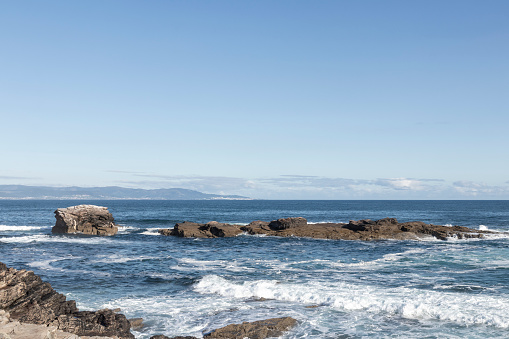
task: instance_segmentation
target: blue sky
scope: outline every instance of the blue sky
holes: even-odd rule
[[[286,199],[509,199],[509,1],[264,1],[49,1],[0,1],[0,34],[1,48],[0,105],[1,126],[0,141],[0,184],[102,186],[153,188],[184,187],[211,193],[239,194],[257,198]]]

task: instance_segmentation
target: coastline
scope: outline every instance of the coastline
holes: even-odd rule
[[[355,324],[359,334],[381,339],[382,334],[363,332],[359,326],[383,326],[395,335],[403,336],[406,322],[411,321],[417,337],[439,333],[466,337],[474,324],[479,337],[496,335],[506,328],[508,317],[500,313],[506,306],[506,294],[499,277],[503,268],[504,246],[507,242],[506,203],[488,204],[459,203],[453,213],[441,219],[436,217],[436,206],[450,211],[450,205],[414,203],[408,214],[386,208],[392,205],[401,208],[400,204],[346,202],[318,203],[310,202],[180,202],[113,202],[105,203],[122,227],[115,236],[100,237],[75,234],[52,234],[48,222],[55,207],[66,207],[72,204],[57,202],[25,203],[21,202],[0,205],[5,227],[0,230],[2,257],[9,266],[34,271],[70,299],[78,300],[79,309],[121,308],[129,318],[144,317],[145,326],[132,332],[138,339],[147,339],[157,334],[201,337],[217,328],[280,316],[293,316],[300,321],[284,338],[297,338],[311,333],[310,338],[330,337],[334,333],[352,334],[346,324]],[[281,230],[269,229],[273,232],[288,232],[288,236],[241,235],[214,239],[169,237],[158,235],[159,227],[169,228],[182,220],[220,219],[249,225],[249,220],[270,220],[275,211],[281,216],[298,215],[309,216],[308,225],[323,224],[320,220],[348,220],[348,216],[397,215],[408,221],[410,215],[444,222],[448,230],[466,220],[477,228],[499,231],[499,240],[493,237],[461,239],[453,237],[444,242],[430,236],[418,240],[376,241],[316,241],[321,238],[291,236],[291,227]],[[469,279],[472,271],[482,271],[482,281]],[[501,216],[494,221],[489,219],[496,213]],[[480,215],[478,206],[486,207]],[[315,320],[324,324],[317,328]]]

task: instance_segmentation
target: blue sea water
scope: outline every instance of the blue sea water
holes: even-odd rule
[[[13,268],[33,270],[58,291],[75,300],[80,309],[121,308],[128,318],[143,317],[146,325],[134,333],[137,338],[147,338],[156,334],[197,336],[228,324],[290,315],[299,321],[298,326],[285,334],[283,338],[495,338],[509,337],[509,201],[30,201],[5,201],[0,201],[0,260]],[[157,233],[158,228],[171,228],[175,223],[186,220],[200,222],[214,221],[243,224],[256,220],[268,221],[289,216],[304,216],[311,222],[347,222],[351,219],[395,217],[401,222],[418,220],[436,224],[459,225],[498,231],[495,235],[482,239],[440,241],[433,239],[401,241],[390,240],[369,242],[313,239],[293,237],[285,238],[242,235],[233,238],[189,239],[162,236]],[[84,203],[107,206],[122,227],[115,237],[101,237],[51,234],[55,209]]]

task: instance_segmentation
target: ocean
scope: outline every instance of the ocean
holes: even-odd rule
[[[290,316],[298,320],[298,325],[281,338],[509,338],[509,201],[180,201],[117,200],[113,201],[65,201],[1,200],[0,205],[0,261],[14,268],[32,270],[69,299],[76,300],[80,311],[119,307],[128,318],[143,317],[145,326],[133,332],[136,337],[144,339],[156,334],[201,336],[207,332],[230,324],[276,317]],[[346,222],[350,220],[395,217],[401,222],[416,221],[445,225],[458,225],[498,232],[484,239],[412,240],[352,241],[241,235],[233,238],[191,239],[161,236],[157,231],[183,221],[207,222],[212,221],[243,224],[256,220],[270,221],[278,218],[299,216],[307,218],[309,222]],[[108,207],[121,229],[115,237],[101,237],[51,234],[55,209],[86,203]]]

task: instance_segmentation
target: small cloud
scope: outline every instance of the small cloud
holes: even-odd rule
[[[312,176],[283,175],[275,178],[262,178],[257,180],[263,183],[279,187],[283,187],[296,188],[296,187],[305,188],[322,189],[326,188],[335,189],[355,185],[359,183],[359,180],[340,178],[332,178]]]
[[[453,187],[457,192],[468,195],[475,196],[482,195],[486,195],[497,196],[495,195],[505,194],[509,193],[509,188],[505,186],[496,186],[490,185],[483,183],[479,183],[471,181],[457,181],[453,183]]]
[[[132,174],[142,174],[146,172],[143,172],[129,171],[121,170],[107,170],[104,172],[115,173]]]
[[[123,181],[123,183],[128,183],[133,185],[157,187],[156,186],[169,188],[174,187],[191,189],[209,193],[215,193],[220,191],[225,192],[235,192],[246,189],[254,188],[255,184],[254,182],[247,179],[234,177],[206,176],[177,176],[153,174],[136,174],[134,176],[158,180]]]
[[[420,191],[431,190],[436,187],[436,185],[428,184],[434,182],[441,182],[444,180],[438,179],[425,179],[403,178],[380,178],[372,182],[373,185],[377,185],[389,188],[396,190],[405,190]]]

